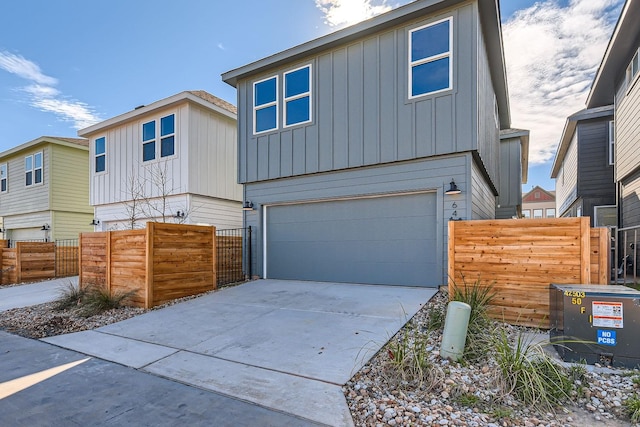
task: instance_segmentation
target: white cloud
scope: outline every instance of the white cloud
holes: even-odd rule
[[[386,0],[315,0],[316,6],[325,14],[325,23],[331,26],[350,25],[367,19],[379,14],[389,11],[392,7],[386,4]]]
[[[509,20],[503,24],[503,34],[513,127],[531,129],[531,141],[529,159],[532,164],[542,164],[552,160],[567,117],[575,112],[585,108],[586,97],[609,40],[623,0],[571,0],[564,7],[556,0],[546,0],[519,11]]]
[[[223,51],[227,49],[226,48],[221,41],[217,45],[218,49],[223,50]]]
[[[101,120],[89,105],[64,96],[54,86],[58,84],[58,80],[43,73],[37,64],[21,56],[4,51],[0,51],[0,68],[30,82],[30,84],[20,89],[20,91],[27,94],[29,105],[42,111],[55,114],[60,119],[67,122],[71,122],[74,129],[80,129],[96,123]]]

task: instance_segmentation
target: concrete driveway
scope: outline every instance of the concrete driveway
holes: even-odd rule
[[[52,301],[59,297],[61,290],[70,285],[77,286],[78,282],[78,276],[72,276],[63,278],[55,279],[29,284],[4,288],[0,289],[0,312],[15,308],[39,304]]]
[[[49,343],[114,362],[186,384],[209,390],[327,425],[344,426],[353,424],[341,387],[435,294],[436,289],[389,286],[270,280],[258,280],[207,295],[98,329],[43,339]]]

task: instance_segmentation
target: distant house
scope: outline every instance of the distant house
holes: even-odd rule
[[[80,135],[90,140],[90,201],[95,210],[94,215],[97,230],[140,228],[148,221],[174,222],[213,225],[219,228],[237,228],[242,226],[242,187],[237,182],[237,145],[236,110],[234,106],[204,91],[185,91],[110,119],[79,131]]]
[[[353,26],[222,74],[223,80],[238,89],[239,181],[245,186],[244,200],[253,210],[246,212],[245,225],[253,227],[257,244],[252,252],[253,271],[265,278],[424,286],[437,286],[447,282],[447,224],[450,220],[495,218],[500,185],[500,130],[511,127],[498,1],[449,1],[419,0]],[[515,194],[521,184],[520,173],[515,180],[509,182]]]
[[[613,117],[615,124],[612,128],[612,139],[611,144],[614,148],[614,179],[617,187],[619,216],[618,225],[622,227],[640,226],[640,142],[640,26],[637,21],[640,16],[640,0],[626,0],[619,19],[596,75],[587,99],[587,108],[591,109],[613,105]]]
[[[523,201],[522,190],[522,186],[513,186],[514,182],[520,182],[526,185],[528,176],[528,169],[529,131],[520,129],[506,129],[500,131],[500,186],[496,200],[496,219],[503,219],[518,218],[522,216],[522,207]]]
[[[93,210],[89,203],[89,154],[88,141],[84,139],[44,136],[6,151],[0,154],[0,214],[3,218],[4,237],[13,241],[30,240],[44,240],[77,239],[80,232],[93,230],[90,225],[93,215]]]
[[[556,199],[554,191],[547,191],[539,186],[535,186],[530,191],[523,195],[522,212],[522,218],[529,218],[538,219],[543,218],[554,218],[557,216],[556,211]]]
[[[579,111],[567,119],[551,170],[551,178],[555,179],[557,215],[561,217],[571,217],[586,216],[590,217],[592,226],[617,226],[616,189],[614,178],[614,159],[613,118],[614,110],[613,105]]]

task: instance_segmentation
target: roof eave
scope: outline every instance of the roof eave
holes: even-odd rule
[[[0,159],[3,158],[14,155],[18,153],[45,143],[50,143],[86,151],[90,150],[88,146],[81,145],[58,139],[56,137],[42,136],[30,141],[22,144],[0,153]]]
[[[184,91],[179,93],[136,109],[132,110],[83,129],[78,130],[78,136],[85,137],[103,131],[108,128],[119,125],[134,119],[139,116],[145,115],[157,110],[184,102],[192,102],[219,113],[235,120],[237,116],[231,112],[214,104],[187,91]]]

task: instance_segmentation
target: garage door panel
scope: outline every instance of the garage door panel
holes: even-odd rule
[[[267,213],[267,277],[274,278],[323,281],[435,286],[439,284],[438,270],[436,266],[436,195],[424,193],[408,195],[350,200],[344,200],[269,207]]]

